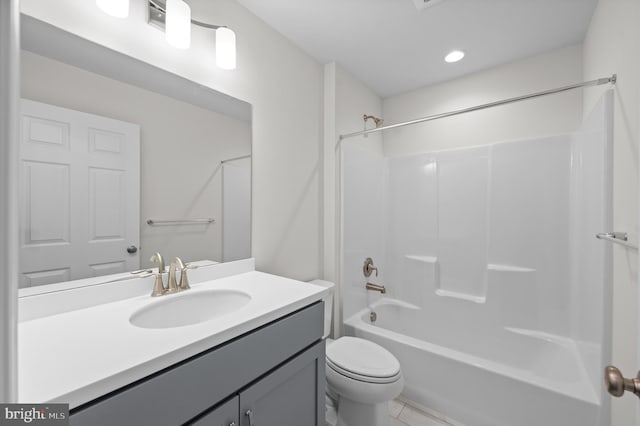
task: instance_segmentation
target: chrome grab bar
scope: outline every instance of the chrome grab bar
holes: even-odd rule
[[[628,242],[628,234],[624,232],[610,232],[606,233],[600,233],[596,234],[596,238],[616,243],[635,250],[638,250],[638,246],[635,245]]]

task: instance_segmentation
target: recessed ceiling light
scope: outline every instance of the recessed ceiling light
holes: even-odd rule
[[[449,63],[453,63],[461,60],[465,55],[466,54],[462,51],[458,50],[454,50],[447,54],[445,58],[445,61]]]

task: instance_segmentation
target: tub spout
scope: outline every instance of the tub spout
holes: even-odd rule
[[[386,292],[386,289],[384,285],[379,285],[367,282],[365,287],[369,290],[378,291],[383,294],[387,293]]]

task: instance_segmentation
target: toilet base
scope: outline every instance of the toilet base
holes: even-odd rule
[[[328,395],[325,395],[325,426],[337,426],[337,408],[335,400]]]
[[[384,402],[375,404],[366,404],[354,401],[341,397],[338,404],[338,413],[337,426],[389,426],[389,419],[388,402]]]

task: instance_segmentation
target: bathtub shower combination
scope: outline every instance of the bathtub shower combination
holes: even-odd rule
[[[602,372],[611,354],[608,343],[610,291],[606,286],[611,272],[610,247],[594,235],[611,227],[610,129],[611,96],[607,93],[576,133],[390,158],[360,142],[342,142],[342,311],[345,334],[372,340],[391,351],[399,360],[407,382],[403,394],[409,400],[471,426],[533,426],[548,425],[605,426],[609,417],[609,399],[602,384]],[[386,294],[366,291],[361,262],[372,256],[380,274],[369,279],[386,286]]]

